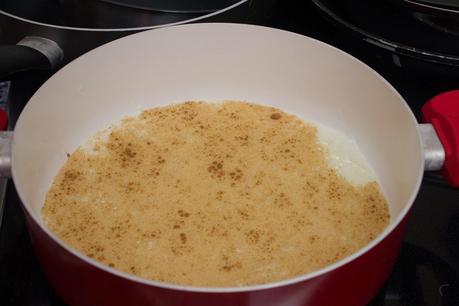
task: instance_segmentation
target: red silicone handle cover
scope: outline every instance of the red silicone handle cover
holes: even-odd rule
[[[6,130],[8,126],[8,117],[6,111],[5,111],[2,109],[0,109],[0,130]]]
[[[444,148],[445,152],[445,161],[441,172],[453,187],[459,187],[459,90],[453,90],[441,94],[434,97],[425,104],[422,108],[422,112],[425,122],[430,123],[433,125]]]

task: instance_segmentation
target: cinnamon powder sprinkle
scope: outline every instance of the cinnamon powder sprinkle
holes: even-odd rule
[[[90,140],[91,145],[83,145],[70,156],[56,177],[47,195],[42,213],[47,226],[71,246],[106,265],[144,278],[186,285],[219,287],[261,284],[288,278],[314,271],[352,254],[377,236],[388,224],[389,216],[387,204],[376,182],[355,187],[329,166],[325,152],[318,143],[316,127],[278,109],[249,103],[231,101],[223,103],[190,102],[146,110],[136,117],[128,117]]]

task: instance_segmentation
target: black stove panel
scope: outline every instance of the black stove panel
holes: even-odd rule
[[[437,174],[427,174],[413,208],[405,241],[395,267],[389,279],[369,306],[448,306],[459,305],[459,190],[449,188]],[[428,99],[441,91],[459,88],[459,80],[436,78],[430,79],[412,77],[417,73],[394,65],[392,56],[375,49],[367,49],[353,37],[338,29],[309,4],[300,5],[295,1],[279,1],[269,20],[268,25],[296,32],[317,38],[347,51],[368,64],[385,77],[402,95],[407,101],[415,114],[419,116],[419,108]],[[44,275],[34,256],[21,210],[13,184],[9,182],[6,194],[3,222],[0,232],[0,305],[34,305],[53,306],[64,305]],[[10,121],[15,122],[20,111],[32,94],[49,76],[46,72],[32,75],[21,76],[12,82],[10,101]]]

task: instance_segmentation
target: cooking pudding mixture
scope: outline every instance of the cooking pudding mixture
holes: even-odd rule
[[[190,102],[147,110],[135,117],[129,117],[94,136],[71,155],[56,177],[47,195],[42,214],[46,225],[68,244],[90,257],[108,266],[148,279],[185,285],[219,287],[261,284],[305,274],[335,262],[353,253],[376,237],[389,223],[388,207],[376,181],[354,184],[329,163],[327,147],[319,143],[318,128],[280,110],[256,104],[229,101],[222,103]]]

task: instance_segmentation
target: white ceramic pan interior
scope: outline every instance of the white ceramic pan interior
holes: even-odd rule
[[[374,169],[390,205],[391,225],[369,247],[383,238],[403,217],[411,205],[419,187],[423,171],[423,156],[415,119],[405,102],[395,90],[375,72],[354,58],[321,42],[299,35],[279,30],[256,26],[227,24],[195,24],[165,28],[139,33],[110,43],[92,51],[66,66],[44,84],[25,107],[15,128],[13,148],[13,177],[20,196],[26,208],[36,221],[41,223],[41,209],[47,191],[55,175],[66,159],[66,152],[72,152],[92,134],[125,116],[139,113],[143,109],[189,100],[221,101],[231,99],[242,100],[275,106],[309,121],[318,122],[341,131],[355,139],[361,150]]]

